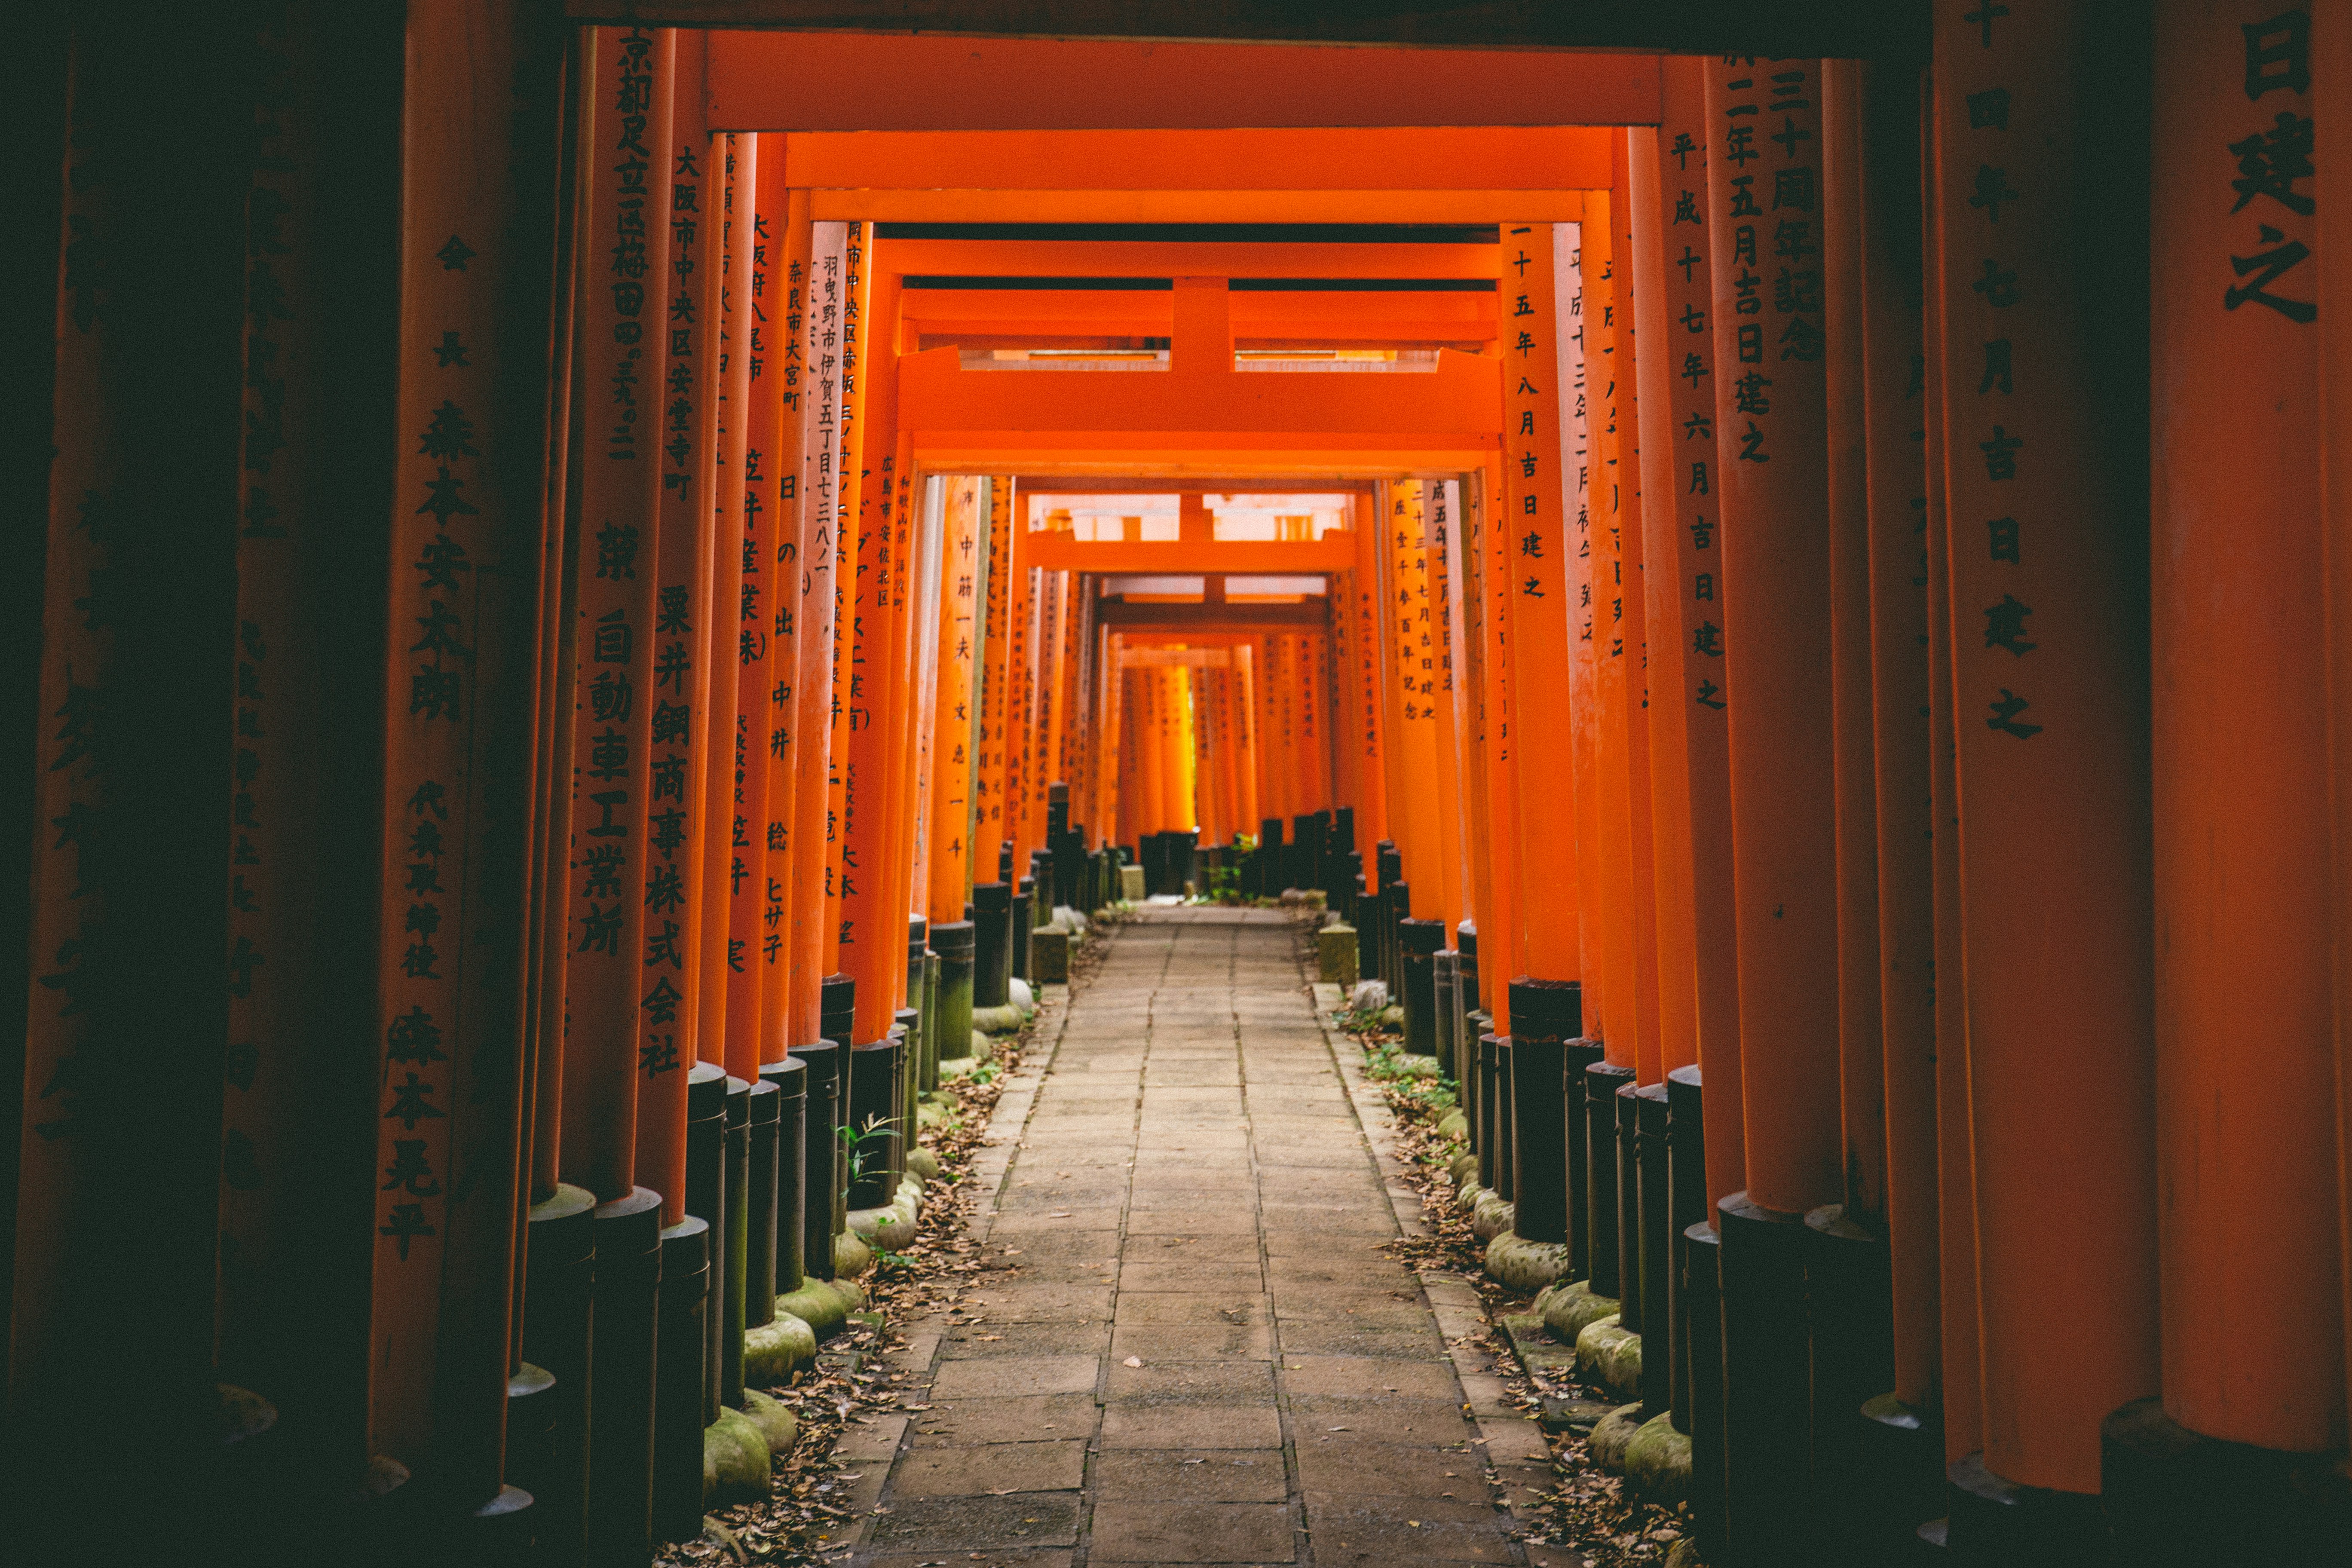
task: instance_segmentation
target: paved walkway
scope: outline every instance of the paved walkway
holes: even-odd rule
[[[968,1298],[975,1321],[919,1326],[912,1352],[932,1378],[926,1408],[861,1436],[866,1457],[889,1464],[856,1561],[880,1568],[975,1564],[1296,1563],[1325,1568],[1448,1562],[1559,1562],[1520,1546],[1488,1480],[1487,1456],[1543,1481],[1531,1455],[1495,1453],[1496,1387],[1466,1386],[1446,1340],[1475,1325],[1475,1300],[1458,1282],[1421,1279],[1378,1249],[1419,1211],[1416,1199],[1386,1188],[1376,1152],[1386,1117],[1320,1028],[1285,917],[1267,911],[1153,909],[1116,935],[1103,967],[1071,1000],[1032,1095],[1009,1092],[992,1131],[1007,1142],[1001,1185],[973,1224],[990,1270]]]

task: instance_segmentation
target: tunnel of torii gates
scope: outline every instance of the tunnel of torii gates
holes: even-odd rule
[[[2352,247],[2327,240],[2352,124],[2316,107],[2352,75],[2352,16],[2265,0],[1797,7],[1544,22],[1328,23],[1338,48],[1216,41],[1230,7],[1144,5],[1159,43],[1008,37],[969,5],[961,37],[793,30],[794,5],[414,0],[402,7],[49,8],[25,21],[19,201],[57,286],[12,291],[12,342],[55,344],[47,412],[12,420],[16,613],[18,865],[31,891],[6,1288],[13,1540],[170,1499],[175,1541],[468,1541],[493,1556],[630,1563],[699,1521],[703,1431],[860,1301],[854,1277],[918,1202],[926,1160],[894,1135],[991,1013],[1067,960],[1066,918],[1145,890],[1321,889],[1465,1105],[1493,1269],[1604,1302],[1648,1339],[1643,1400],[1692,1438],[1700,1538],[1725,1563],[1881,1561],[1913,1537],[1986,1563],[2212,1561],[2345,1540],[2347,813],[2352,402]],[[169,1479],[100,1462],[135,1439]]]

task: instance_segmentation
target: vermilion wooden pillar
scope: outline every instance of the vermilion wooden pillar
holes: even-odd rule
[[[1504,478],[1505,463],[1474,478],[1483,492],[1475,527],[1465,543],[1476,551],[1478,697],[1482,710],[1490,900],[1479,912],[1479,1000],[1492,1018],[1491,1032],[1499,1036],[1510,1033],[1509,981],[1528,972],[1525,901],[1539,893],[1529,879],[1521,850],[1519,700],[1517,684],[1516,596],[1519,582],[1514,572],[1519,542],[1512,503],[1516,493]],[[1505,226],[1507,238],[1517,228],[1535,226]]]
[[[1664,486],[1673,498],[1674,663],[1681,668],[1678,702],[1688,796],[1696,1047],[1708,1099],[1719,1110],[1706,1121],[1705,1146],[1708,1209],[1745,1184],[1745,1128],[1734,1109],[1742,1103],[1736,910],[1731,848],[1727,651],[1735,633],[1727,610],[1721,503],[1726,448],[1718,438],[1711,267],[1722,226],[1709,218],[1708,170],[1715,141],[1701,65],[1693,58],[1666,62],[1658,163],[1664,296],[1659,318],[1673,346],[1658,352],[1659,384],[1669,390]],[[1653,709],[1654,742],[1675,731]],[[1665,640],[1661,625],[1650,637],[1655,660]],[[1654,704],[1664,669],[1653,668]],[[1645,536],[1657,534],[1645,515]]]
[[[1923,247],[1929,263],[1920,269],[1926,301],[1923,377],[1926,415],[1927,655],[1935,973],[1949,982],[1934,987],[1939,1311],[1942,1344],[1939,1396],[1946,1459],[1952,1461],[1977,1451],[1983,1443],[1983,1393],[1976,1235],[1975,1145],[1969,1100],[1969,1014],[1962,900],[1957,733],[1954,714],[1949,492],[1945,480],[1945,382],[1937,369],[1948,353],[1948,320],[1940,269],[1934,262],[1944,248],[1942,212],[1933,198],[1940,156],[1935,124],[1943,92],[1931,75],[1923,108]]]
[[[974,763],[971,745],[974,663],[984,609],[980,557],[986,523],[976,479],[959,478],[949,481],[940,604],[938,679],[933,742],[932,834],[928,909],[932,922],[961,921],[976,868],[971,832]],[[993,880],[992,865],[981,880]]]
[[[1940,1318],[1938,1300],[1933,847],[1935,837],[1928,730],[1927,483],[1921,451],[1927,423],[1919,298],[1918,83],[1906,72],[1870,69],[1863,98],[1861,219],[1864,434],[1866,463],[1879,980],[1886,1145],[1885,1213],[1891,1256],[1894,1395],[1912,1414],[1932,1421],[1939,1380]]]
[[[2146,156],[2126,131],[2142,92],[2126,63],[2139,47],[2103,7],[2058,5],[1971,20],[1956,2],[1937,5],[1937,195],[1942,243],[1931,260],[1944,315],[1932,373],[1940,376],[1968,1039],[1984,1408],[1982,1463],[1955,1468],[1965,1497],[1996,1496],[2004,1506],[1955,1512],[1953,1541],[2006,1539],[2012,1525],[2082,1551],[2095,1530],[2099,1420],[2156,1384],[2155,1212],[2146,1187],[2153,1165],[2146,701],[2142,638],[2141,331],[2135,272],[2087,238],[2099,231],[2144,233],[2136,187]],[[2033,1510],[2010,1504],[2015,1486],[2046,1489]]]
[[[1861,68],[1845,61],[1824,64],[1821,184],[1825,356],[1832,726],[1835,777],[1839,1046],[1843,1217],[1875,1236],[1885,1235],[1885,1133],[1882,1024],[1880,1016],[1875,803],[1870,617],[1869,519],[1863,284]]]
[[[715,538],[705,388],[715,383],[703,360],[717,344],[706,313],[705,266],[718,241],[707,220],[717,209],[703,105],[703,36],[683,32],[676,36],[677,75],[672,125],[661,155],[668,160],[672,194],[662,218],[669,229],[668,264],[659,290],[667,371],[660,401],[658,537],[649,784],[649,827],[644,884],[646,926],[638,1075],[637,1159],[649,1184],[663,1194],[665,1226],[685,1219],[687,1076],[698,1058],[697,1029],[701,979],[704,831],[709,756],[709,689],[727,673],[711,669],[708,648],[712,605],[709,591]]]
[[[723,1066],[730,978],[743,960],[731,928],[732,894],[745,851],[734,824],[740,814],[736,746],[746,484],[743,479],[749,395],[751,311],[750,273],[759,142],[755,135],[730,133],[714,141],[724,204],[716,216],[719,270],[712,391],[715,447],[708,525],[714,532],[711,552],[712,593],[704,648],[709,672],[709,729],[705,744],[703,936],[696,953],[701,973],[696,1048],[697,1059]]]
[[[1578,928],[1583,1019],[1587,1037],[1600,1042],[1609,1034],[1612,975],[1605,960],[1604,931],[1608,893],[1604,870],[1603,705],[1599,680],[1600,600],[1603,539],[1597,531],[1596,488],[1601,484],[1602,437],[1607,421],[1601,399],[1609,382],[1599,367],[1603,291],[1594,283],[1607,253],[1611,210],[1606,193],[1587,194],[1583,223],[1566,232],[1555,226],[1555,271],[1570,273],[1570,330],[1559,333],[1559,377],[1562,382],[1563,455],[1573,469],[1573,531],[1570,540],[1567,677],[1559,690],[1573,755],[1574,849],[1579,892]],[[1545,720],[1530,712],[1530,728]]]
[[[2333,114],[2315,123],[2315,182],[2322,237],[2316,248],[2321,306],[2322,490],[2328,623],[2331,854],[2331,929],[2333,955],[2336,1131],[2339,1151],[2352,1150],[2352,724],[2345,721],[2352,694],[2352,342],[2344,332],[2352,310],[2352,245],[2344,240],[2346,206],[2334,172],[2352,167],[2352,121]],[[2340,1308],[2347,1334],[2347,1363],[2352,1366],[2352,1162],[2338,1160]],[[2330,85],[2352,79],[2352,29],[2330,26],[2313,41],[2312,68],[2315,79]],[[2352,1378],[2347,1378],[2347,1402],[2352,1402]]]
[[[1448,565],[1457,527],[1457,489],[1450,479],[1425,480],[1424,574],[1429,591],[1429,632],[1435,659],[1426,700],[1430,708],[1436,769],[1435,825],[1440,874],[1440,897],[1435,916],[1445,923],[1440,948],[1452,951],[1458,924],[1466,915],[1467,852],[1462,805],[1465,782],[1463,727],[1457,710],[1455,625],[1459,587]],[[1295,810],[1311,811],[1327,803],[1311,782]],[[1308,735],[1301,735],[1302,751],[1312,757]],[[1312,658],[1304,637],[1297,639],[1303,656]],[[1303,678],[1297,684],[1303,693],[1307,686]]]
[[[1684,609],[1694,593],[1680,554],[1691,464],[1712,470],[1712,405],[1700,409],[1693,378],[1674,375],[1689,328],[1675,317],[1707,308],[1704,288],[1695,276],[1704,264],[1705,249],[1693,245],[1688,267],[1669,267],[1668,255],[1705,233],[1702,223],[1685,221],[1675,234],[1675,205],[1662,194],[1662,152],[1678,130],[1688,138],[1695,105],[1668,100],[1684,114],[1662,132],[1637,128],[1630,135],[1631,278],[1641,399],[1637,410],[1643,570],[1638,585],[1645,613],[1648,746],[1657,994],[1654,1027],[1660,1075],[1697,1059],[1696,894],[1692,868],[1693,811],[1688,747],[1689,712],[1685,666],[1698,657],[1688,652]],[[1664,161],[1663,186],[1670,187],[1696,149],[1689,144]],[[1697,426],[1682,427],[1690,412],[1701,414]],[[1704,204],[1694,202],[1693,218],[1703,219]]]
[[[577,559],[574,853],[571,871],[564,1156],[565,1176],[607,1203],[628,1195],[635,1182],[635,1094],[643,994],[644,909],[657,575],[663,289],[667,267],[669,172],[666,135],[637,148],[648,126],[631,127],[625,105],[656,95],[649,124],[667,121],[669,49],[656,58],[654,37],[614,34],[598,38],[585,236],[581,357],[587,396],[582,464],[581,538]]]
[[[821,881],[800,879],[804,860],[796,839],[804,742],[826,739],[825,727],[803,731],[799,683],[810,658],[805,651],[809,584],[803,556],[811,546],[803,501],[804,374],[800,336],[813,245],[807,191],[787,187],[773,203],[763,189],[761,213],[769,219],[763,243],[767,287],[754,297],[753,436],[767,436],[755,486],[772,518],[763,563],[765,652],[759,718],[751,727],[766,751],[766,789],[753,818],[763,888],[758,954],[762,969],[756,1066],[782,1061],[794,1035],[793,1004],[797,994],[803,1020],[816,1010],[816,983],[793,963],[793,941],[811,900],[822,900]],[[778,158],[776,174],[790,174]]]
[[[2319,236],[2312,159],[2315,119],[2336,111],[2337,82],[2311,79],[2307,29],[2352,24],[2340,6],[2311,17],[2227,0],[2166,0],[2155,20],[2152,237],[2152,622],[2158,1252],[2162,1261],[2161,1413],[2145,1405],[2110,1421],[2105,1474],[2111,1504],[2133,1468],[2149,1471],[2127,1503],[2126,1536],[2157,1546],[2186,1538],[2215,1552],[2279,1531],[2296,1505],[2293,1454],[2315,1476],[2345,1444],[2344,1353],[2332,1020],[2327,821],[2313,806],[2327,791],[2326,665],[2313,654],[2327,638],[2320,465],[2320,277],[2308,258]],[[2265,1451],[2276,1500],[2196,1498],[2183,1483],[2234,1454],[2224,1443]],[[2170,1444],[2129,1444],[2119,1426],[2161,1421]],[[2249,397],[2252,385],[2298,393]],[[2317,1545],[2315,1517],[2298,1533]]]
[[[1012,640],[1013,480],[999,476],[991,482],[989,516],[983,521],[987,588],[980,636],[981,663],[975,673],[978,725],[973,792],[975,805],[971,849],[972,872],[975,882],[997,882],[999,848],[1010,831],[1004,812],[1008,784],[1009,679]],[[1116,658],[1111,680],[1116,690]]]
[[[1503,509],[1492,521],[1494,588],[1489,610],[1496,647],[1507,647],[1508,711],[1497,732],[1505,796],[1495,803],[1497,822],[1517,821],[1521,952],[1488,968],[1498,994],[1521,974],[1550,982],[1584,981],[1585,1029],[1596,1029],[1597,998],[1580,946],[1580,784],[1571,727],[1575,718],[1572,650],[1586,623],[1576,599],[1588,535],[1581,521],[1579,457],[1564,440],[1566,421],[1580,415],[1580,376],[1570,334],[1582,330],[1562,309],[1578,292],[1574,267],[1562,268],[1556,225],[1505,224],[1502,232],[1509,274],[1507,319],[1515,322],[1501,366],[1505,409]]]
[[[786,734],[773,693],[782,670],[793,668],[791,638],[778,634],[780,609],[790,609],[791,574],[777,559],[790,522],[781,503],[779,479],[785,458],[780,392],[784,369],[782,309],[787,289],[783,234],[790,210],[783,138],[765,133],[759,137],[746,246],[747,324],[740,352],[745,358],[744,454],[740,478],[744,522],[734,615],[736,699],[732,753],[736,787],[730,823],[729,994],[723,1063],[731,1078],[754,1082],[778,1005],[769,994],[789,973],[779,966],[785,915],[782,880],[771,858],[772,773]]]
[[[1730,1540],[1735,1553],[1804,1552],[1806,1454],[1783,1440],[1774,1413],[1808,1403],[1809,1331],[1804,1305],[1804,1214],[1841,1195],[1837,1015],[1837,926],[1829,536],[1822,505],[1826,479],[1820,72],[1816,61],[1735,58],[1707,62],[1709,215],[1715,230],[1713,338],[1727,617],[1738,635],[1726,656],[1747,1189],[1719,1204]]]
[[[1727,658],[1748,1187],[1754,1204],[1796,1215],[1839,1195],[1834,846],[1827,535],[1820,506],[1825,468],[1818,70],[1807,62],[1742,62],[1708,66],[1710,212],[1716,226],[1713,324],[1727,611],[1739,637]],[[1783,266],[1790,272],[1784,289],[1769,282]]]
[[[1345,611],[1349,627],[1351,667],[1347,673],[1348,719],[1345,727],[1356,762],[1359,798],[1355,801],[1358,849],[1364,853],[1369,885],[1378,885],[1371,847],[1388,836],[1387,804],[1389,788],[1384,742],[1386,731],[1381,693],[1379,617],[1381,613],[1377,556],[1381,529],[1377,508],[1371,496],[1349,497],[1349,527],[1355,548],[1354,563],[1345,577],[1348,590]],[[1246,832],[1255,824],[1254,802],[1242,813]]]
[[[830,782],[843,731],[837,703],[844,651],[839,631],[845,589],[845,521],[841,510],[840,439],[845,406],[841,327],[844,300],[845,225],[812,223],[797,331],[799,359],[786,368],[788,379],[797,374],[797,405],[786,414],[800,420],[798,497],[797,595],[800,641],[795,695],[797,743],[792,828],[791,964],[786,1046],[812,1045],[822,1037],[820,987],[834,969],[837,930],[837,839]]]
[[[1504,995],[1517,966],[1508,960],[1516,946],[1512,895],[1497,879],[1492,779],[1493,724],[1486,649],[1487,582],[1491,509],[1499,492],[1497,465],[1491,463],[1456,480],[1461,514],[1448,539],[1448,574],[1455,588],[1450,598],[1450,634],[1454,652],[1455,707],[1462,760],[1461,812],[1465,824],[1466,949],[1459,927],[1448,941],[1464,953],[1457,969],[1457,984],[1468,984],[1464,999],[1488,1015],[1488,1028],[1507,1033],[1507,1003],[1501,1005],[1502,1024],[1493,1024],[1496,1009],[1479,987],[1479,963],[1486,952],[1491,931],[1496,975],[1485,988]],[[1328,642],[1336,663],[1341,650],[1336,635]],[[1477,1044],[1474,1037],[1459,1047],[1474,1054]],[[1335,671],[1332,685],[1340,688],[1345,679]]]
[[[846,857],[850,820],[849,783],[852,742],[862,717],[859,640],[864,635],[862,605],[872,603],[871,561],[862,554],[867,488],[860,462],[864,430],[864,326],[869,296],[863,226],[847,223],[813,236],[813,265],[829,255],[838,256],[831,272],[817,275],[814,310],[823,316],[830,277],[832,313],[824,324],[835,335],[839,395],[835,437],[832,445],[835,526],[835,619],[833,663],[832,724],[826,793],[827,887],[825,928],[818,942],[830,955],[826,973],[850,970],[839,949],[847,939],[847,888],[856,879]]]

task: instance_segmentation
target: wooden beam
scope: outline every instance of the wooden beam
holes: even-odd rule
[[[1073,431],[1001,429],[917,429],[912,436],[915,456],[927,471],[984,474],[1128,475],[1144,468],[1166,473],[1171,484],[1231,483],[1248,474],[1256,489],[1303,489],[1339,479],[1372,479],[1409,473],[1444,474],[1478,467],[1493,459],[1500,445],[1498,435],[1405,430],[1335,435],[1308,432]]]
[[[1177,541],[1081,541],[1067,533],[1040,531],[1024,534],[1021,548],[1024,561],[1047,569],[1064,568],[1106,574],[1318,574],[1344,570],[1353,562],[1354,546],[1342,531],[1318,541],[1221,541],[1204,544]]]
[[[1369,127],[1409,123],[1447,103],[1476,103],[1481,122],[1501,126],[1653,122],[1657,114],[1659,62],[1648,55],[1454,49],[1439,54],[1392,48],[1336,47],[1270,50],[1254,45],[894,36],[887,33],[722,31],[712,37],[710,94],[714,124],[735,130],[944,131],[1052,128],[1087,130],[1195,128],[1233,125]],[[879,80],[893,84],[887,96],[872,90]]]
[[[1103,599],[1097,605],[1097,622],[1130,634],[1141,631],[1158,631],[1170,634],[1242,631],[1276,627],[1322,626],[1327,621],[1327,605],[1320,599],[1297,604],[1234,605],[1129,604],[1119,599]]]
[[[1811,0],[1807,5],[1759,6],[1744,0],[1681,0],[1672,6],[1564,5],[1556,0],[1430,0],[1424,4],[1363,4],[1361,0],[1306,0],[1244,7],[1224,0],[895,0],[887,26],[899,32],[976,37],[1350,43],[1439,49],[1639,49],[1667,53],[1745,54],[1781,58],[1832,56],[1923,62],[1928,58],[1929,12],[1925,0]],[[884,29],[869,0],[566,0],[573,18],[602,21],[649,20],[666,25],[803,30]]]
[[[1125,240],[885,238],[876,246],[877,272],[961,278],[1105,278],[1161,279],[1190,276],[1255,279],[1484,280],[1505,277],[1506,265],[1497,237],[1476,243],[1370,243],[1297,241],[1268,243],[1168,243]]]
[[[1476,124],[1444,127],[1223,129],[791,132],[784,138],[794,184],[814,187],[1244,190],[1272,188],[1450,190],[1494,186],[1591,189],[1605,185],[1609,172],[1608,129],[1579,126],[1511,127]],[[1026,89],[999,96],[1032,100]]]
[[[1579,222],[1584,215],[1580,188],[1426,190],[1363,188],[1139,190],[1114,184],[1097,189],[819,187],[814,196],[813,215],[819,220],[903,222],[1139,223],[1397,223],[1452,225],[1495,222],[1498,214],[1527,221]]]
[[[1021,496],[1093,495],[1116,494],[1159,495],[1187,492],[1206,495],[1257,494],[1265,491],[1265,476],[1202,479],[1195,476],[1179,482],[1166,476],[1113,476],[1076,480],[1057,475],[1021,475],[1016,482]],[[1372,487],[1370,480],[1335,479],[1309,488],[1316,492],[1341,492],[1369,494]],[[1281,493],[1299,492],[1300,487],[1286,484]]]

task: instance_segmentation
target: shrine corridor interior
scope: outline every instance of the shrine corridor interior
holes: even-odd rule
[[[1531,1567],[2352,1563],[2352,176],[2350,5],[2273,0],[66,0],[12,17],[21,262],[0,326],[23,378],[0,465],[20,566],[0,576],[10,710],[0,873],[26,923],[0,954],[25,1028],[0,1031],[21,1114],[0,1118],[0,1535],[29,1563],[967,1565],[1507,1563]]]

